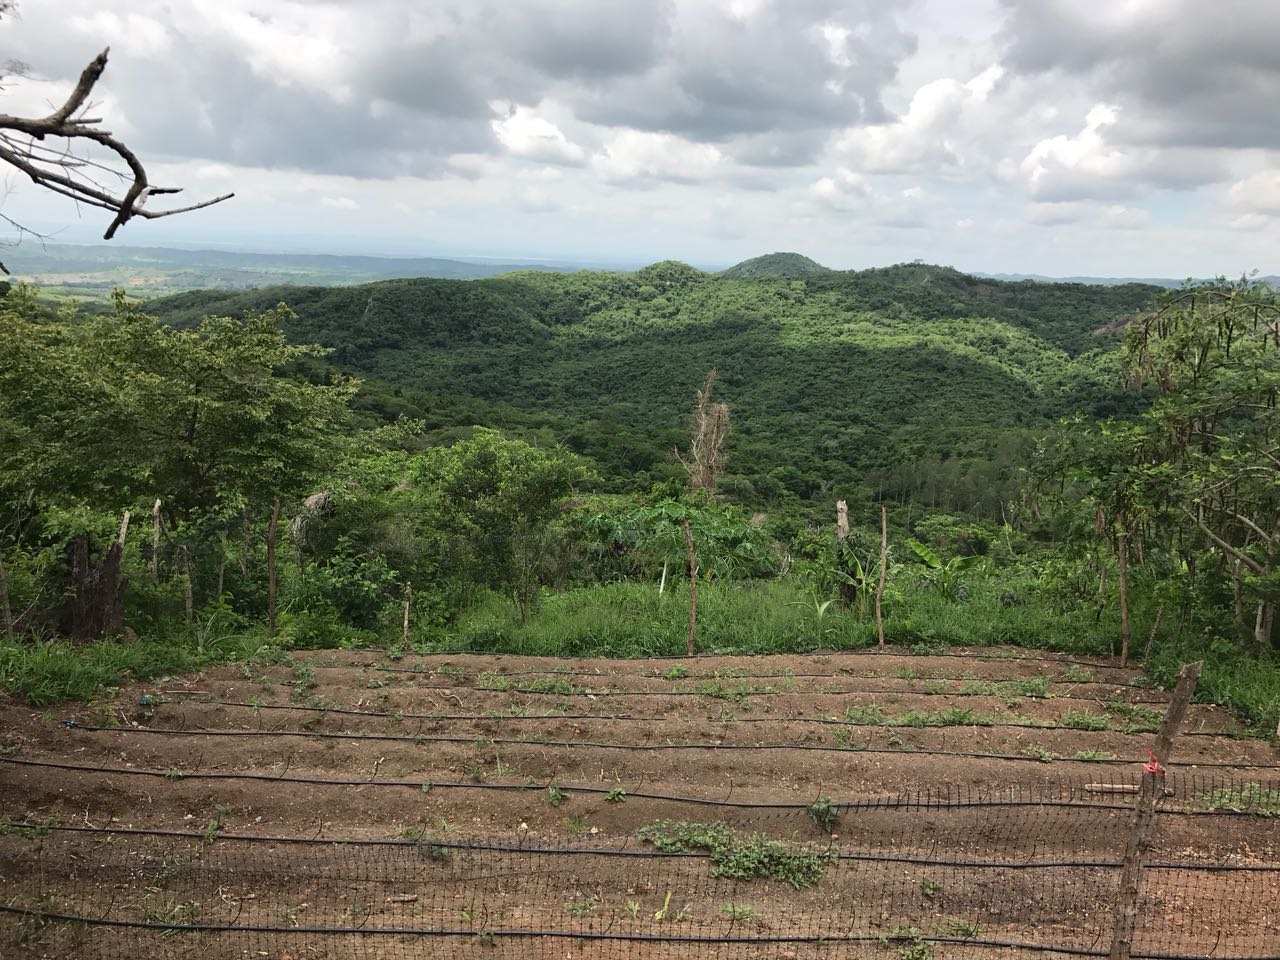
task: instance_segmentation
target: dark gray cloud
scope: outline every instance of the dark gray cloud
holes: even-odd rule
[[[1126,112],[1114,132],[1115,142],[1194,147],[1280,147],[1280,58],[1275,39],[1280,36],[1280,2],[1232,0],[1146,0],[1142,2],[1094,4],[1070,0],[1002,0],[1008,15],[1004,36],[1008,67],[1026,74],[1058,73],[1085,85],[1099,98],[1120,104]]]
[[[761,2],[747,17],[712,4],[683,7],[666,56],[653,70],[594,90],[579,91],[574,103],[582,118],[594,123],[673,133],[700,142],[726,143],[737,138],[753,138],[732,151],[746,162],[797,163],[811,159],[829,131],[886,118],[880,95],[895,76],[898,64],[915,49],[915,38],[902,30],[882,3],[830,3],[813,0]],[[773,142],[762,151],[764,138]]]
[[[810,163],[834,131],[885,117],[880,95],[915,42],[876,0],[535,0],[456,0],[422,5],[376,0],[353,4],[275,0],[227,0],[216,8],[161,0],[129,3],[65,0],[56,16],[33,6],[18,23],[5,25],[10,49],[49,77],[70,81],[99,45],[117,43],[103,87],[123,109],[140,148],[170,155],[361,176],[445,171],[450,153],[501,151],[491,125],[506,104],[535,107],[546,98],[558,104],[580,123],[677,135],[694,143],[715,143],[739,164],[783,167]]]

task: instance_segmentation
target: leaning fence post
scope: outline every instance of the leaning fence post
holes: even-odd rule
[[[1136,926],[1143,860],[1148,849],[1155,817],[1156,800],[1164,793],[1164,767],[1172,752],[1174,738],[1184,718],[1204,662],[1184,664],[1167,711],[1158,732],[1150,763],[1145,764],[1123,862],[1116,902],[1110,960],[1130,960],[1133,935]]]

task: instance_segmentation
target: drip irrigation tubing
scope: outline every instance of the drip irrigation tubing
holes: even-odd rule
[[[555,786],[567,793],[611,794],[615,788],[554,782],[497,783],[392,779],[348,779],[328,777],[307,777],[239,771],[225,772],[174,769],[165,771],[142,768],[96,766],[2,756],[0,764],[75,771],[82,773],[144,777],[172,780],[217,780],[289,783],[322,786],[357,787],[396,787],[430,791],[441,789],[514,792],[543,791]],[[854,811],[900,809],[957,809],[1030,807],[1131,812],[1132,805],[1048,799],[968,800],[933,799],[926,793],[917,793],[912,800],[909,795],[876,799],[832,802],[832,807],[843,812]],[[626,790],[626,799],[641,799],[680,804],[755,810],[781,810],[808,812],[812,804],[801,802],[741,801]],[[1262,817],[1267,815],[1247,811],[1178,809],[1162,808],[1163,815]]]
[[[735,680],[795,678],[800,679],[900,679],[905,681],[928,680],[968,681],[1013,683],[1035,677],[975,677],[927,676],[897,677],[891,674],[874,672],[870,675],[843,668],[833,672],[813,672],[785,671],[765,673],[738,673],[731,668],[709,673],[685,673],[675,676],[659,673],[611,673],[595,670],[550,668],[506,671],[498,669],[477,671],[474,675],[484,674],[510,677],[525,676],[585,676],[607,679],[611,678],[661,680],[672,682],[687,680]],[[466,673],[451,673],[438,669],[450,663],[445,661],[433,668],[424,665],[409,667],[387,665],[381,661],[325,662],[304,659],[292,661],[321,669],[361,669],[375,672],[404,673],[421,675],[466,676]],[[1131,683],[1102,680],[1075,680],[1059,677],[1049,677],[1053,683],[1134,687]]]
[[[168,701],[171,705],[194,703],[260,710],[297,711],[403,720],[510,722],[554,720],[580,720],[647,723],[670,722],[689,723],[686,717],[580,714],[499,715],[475,714],[428,714],[405,712],[366,711],[347,708],[286,704],[270,704],[214,699],[204,699],[193,701]],[[1035,762],[1044,763],[1041,758],[1028,755],[936,750],[920,748],[833,747],[829,749],[853,753],[905,754]],[[789,722],[861,727],[883,730],[946,730],[946,725],[920,726],[860,724],[834,718],[791,716],[736,718],[725,723],[776,723]],[[1272,769],[1278,765],[1247,761],[1192,761],[1170,760],[1166,766]],[[1054,757],[1055,762],[1126,765],[1143,762],[1139,759],[1069,757]],[[553,745],[555,741],[512,740],[506,741],[478,736],[458,739],[472,744],[478,740],[516,743]],[[1063,729],[1075,732],[1122,732],[1118,731],[1083,731],[1070,727],[1044,727],[1014,724],[1019,729]],[[83,729],[116,730],[124,728],[92,727],[74,722]],[[624,747],[618,744],[595,744],[604,747]],[[818,745],[794,745],[814,750]],[[585,741],[575,741],[567,745],[586,745]],[[263,733],[288,733],[288,731],[268,730]],[[402,735],[405,740],[419,739],[414,736]],[[703,745],[695,744],[682,747],[689,749]],[[733,746],[708,744],[707,747]]]
[[[479,934],[489,937],[547,938],[625,942],[719,944],[845,943],[884,943],[883,935],[823,934],[729,935],[654,934],[601,931],[541,930],[473,928],[434,929],[410,927],[334,927],[215,924],[172,924],[110,918],[95,918],[0,904],[0,912],[38,918],[45,922],[149,930],[173,933],[282,933],[294,936],[312,935],[465,937],[473,938]],[[1106,957],[1107,953],[1096,948],[1074,947],[953,936],[918,934],[910,939],[946,944],[1057,953],[1077,956]],[[1195,955],[1134,952],[1130,955],[1137,960],[1200,960]],[[1280,955],[1225,958],[1219,960],[1280,960]]]
[[[259,730],[237,729],[201,729],[101,726],[67,720],[62,722],[66,729],[117,734],[144,734],[178,736],[225,737],[293,737],[335,740],[356,740],[477,745],[532,746],[572,749],[603,749],[638,752],[654,752],[672,750],[749,751],[784,750],[848,753],[869,752],[855,747],[826,744],[728,744],[684,742],[680,743],[637,744],[579,740],[557,740],[453,736],[434,734],[365,734],[338,732],[274,729]],[[1129,764],[1142,762],[1138,760],[1118,760],[1114,759],[1084,761]],[[891,729],[903,729],[872,724],[845,724],[851,726]],[[1032,729],[1074,729],[1059,727],[1035,727]],[[940,724],[927,729],[945,729]],[[993,724],[974,724],[978,726],[997,726]],[[921,752],[897,750],[888,752]]]
[[[413,839],[340,838],[218,833],[211,838],[203,832],[147,828],[12,823],[7,826],[11,831],[58,832],[92,834],[115,834],[132,836],[198,840],[202,843],[258,843],[286,845],[415,848],[425,841]],[[699,851],[666,851],[646,848],[544,846],[476,840],[454,841],[433,838],[429,842],[433,848],[461,851],[477,851],[539,855],[593,856],[641,858],[708,858],[709,854]],[[874,854],[839,851],[830,847],[831,854],[841,861],[899,863],[907,865],[1012,870],[1055,869],[1114,869],[1123,866],[1122,861],[1085,860],[1037,861],[993,860],[959,860],[920,856]],[[1143,870],[1186,870],[1208,872],[1280,873],[1280,865],[1238,864],[1217,864],[1192,861],[1143,862]]]
[[[9,757],[0,759],[0,764],[69,770],[84,773],[146,777],[174,780],[241,780],[326,786],[379,786],[434,790],[445,789],[516,792],[543,791],[555,785],[567,793],[609,794],[615,789],[601,786],[564,784],[555,782],[537,783],[496,783],[391,779],[350,779],[294,776],[247,772],[167,771],[138,768],[81,765],[62,762]],[[951,801],[945,803],[921,800],[918,794],[915,800],[882,798],[877,800],[835,802],[832,807],[843,810],[892,809],[896,808],[1043,807],[1129,811],[1133,808],[1123,804],[1086,803],[1059,800]],[[808,811],[810,804],[798,802],[736,801],[627,790],[626,797],[692,805],[746,809]]]
[[[1117,664],[1062,656],[961,653],[951,649],[922,649],[918,652],[891,643],[883,647],[866,647],[844,650],[824,648],[777,653],[748,653],[737,651],[705,651],[696,654],[691,658],[681,654],[629,657],[579,656],[572,659],[598,659],[616,663],[668,661],[672,666],[714,658],[757,659],[779,656],[827,656],[833,659],[843,657],[893,657],[916,660],[927,657],[942,657],[987,662],[1016,662],[1021,661],[1057,663],[1095,668],[1137,672],[1135,667],[1122,667]],[[512,654],[494,651],[459,649],[437,649],[414,655],[428,656],[525,657],[529,659],[564,659],[560,657]],[[364,664],[375,661],[357,661]],[[991,648],[971,648],[977,650]]]

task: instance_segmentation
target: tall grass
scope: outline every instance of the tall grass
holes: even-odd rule
[[[187,639],[141,639],[128,642],[108,640],[79,645],[61,639],[39,640],[0,640],[0,687],[35,706],[43,706],[66,700],[91,700],[123,682],[194,670],[218,662],[275,660],[281,654],[260,635],[238,634],[211,638],[198,636]]]
[[[1175,684],[1183,663],[1203,659],[1204,666],[1196,691],[1195,700],[1223,705],[1245,715],[1256,734],[1274,736],[1280,721],[1280,657],[1250,655],[1231,642],[1224,640],[1196,643],[1186,640],[1166,641],[1156,648],[1146,666],[1149,675],[1162,686],[1169,687]]]
[[[675,656],[684,654],[688,627],[688,589],[683,584],[661,596],[651,584],[616,583],[573,589],[547,597],[537,615],[522,625],[509,603],[492,596],[464,614],[455,627],[431,638],[430,649],[460,652],[492,652],[561,657],[626,657]],[[993,582],[978,582],[961,601],[947,601],[927,585],[909,585],[897,592],[885,618],[887,641],[914,648],[1010,644],[1105,655],[1116,629],[1109,616],[1097,622],[1091,609],[1058,614],[1038,604],[1020,602]],[[859,649],[876,642],[873,618],[859,619],[855,612],[831,605],[822,610],[799,584],[785,580],[709,584],[699,588],[697,652],[750,654]]]

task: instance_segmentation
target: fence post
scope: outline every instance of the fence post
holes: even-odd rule
[[[1122,871],[1117,893],[1110,960],[1130,960],[1140,892],[1142,864],[1149,846],[1155,818],[1156,801],[1164,792],[1164,767],[1172,752],[1174,738],[1184,718],[1204,662],[1195,662],[1183,666],[1169,706],[1158,732],[1150,763],[1145,765],[1122,866]]]

